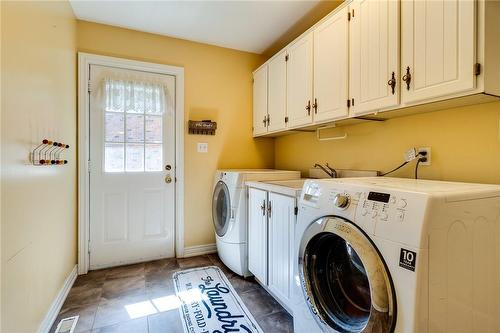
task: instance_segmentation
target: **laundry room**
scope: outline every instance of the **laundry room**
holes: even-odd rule
[[[500,332],[500,269],[494,264],[500,260],[500,54],[500,2],[492,0],[379,0],[119,1],[91,0],[0,1],[0,259],[0,333],[170,332],[175,333],[242,332],[267,333],[385,333]]]

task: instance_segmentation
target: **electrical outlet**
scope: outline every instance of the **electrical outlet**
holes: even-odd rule
[[[200,153],[208,153],[208,143],[197,143],[197,152]]]
[[[431,148],[429,147],[420,147],[417,149],[418,153],[424,152],[428,153],[424,156],[428,159],[427,160],[426,162],[420,162],[420,165],[423,166],[427,166],[431,165]]]

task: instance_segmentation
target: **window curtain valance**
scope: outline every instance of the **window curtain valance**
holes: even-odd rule
[[[167,99],[168,93],[164,85],[159,83],[127,78],[128,79],[105,77],[102,82],[103,105],[106,111],[111,112],[141,113],[158,114],[163,114],[167,109]]]

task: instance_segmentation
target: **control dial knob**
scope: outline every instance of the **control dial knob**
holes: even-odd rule
[[[350,200],[348,196],[346,195],[341,194],[337,194],[334,199],[334,205],[339,208],[342,209],[344,209],[348,207],[350,203]]]

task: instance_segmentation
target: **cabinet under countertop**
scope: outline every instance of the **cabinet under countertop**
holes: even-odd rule
[[[245,183],[248,188],[248,255],[249,269],[254,275],[256,279],[288,312],[292,313],[291,303],[293,282],[295,229],[297,218],[297,202],[306,179],[298,179],[294,180],[257,182],[251,181]]]

